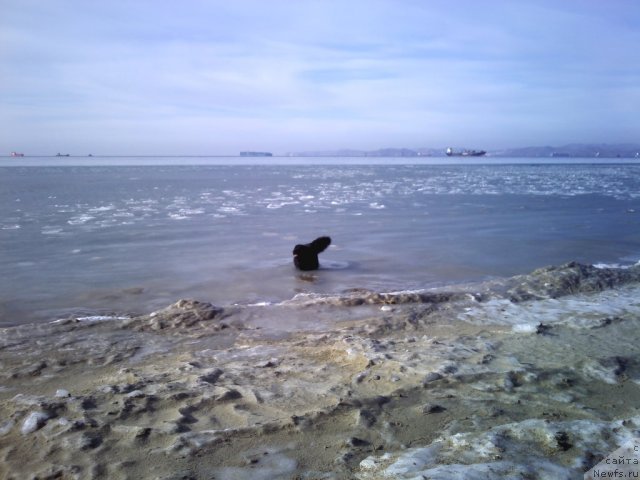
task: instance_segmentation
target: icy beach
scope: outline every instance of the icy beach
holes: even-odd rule
[[[0,478],[290,479],[485,479],[489,478],[576,479],[629,440],[640,437],[640,266],[612,270],[573,263],[503,280],[418,291],[388,293],[354,290],[338,295],[304,294],[274,305],[223,307],[188,299],[152,313],[135,317],[69,317],[52,323],[9,327],[0,331]]]

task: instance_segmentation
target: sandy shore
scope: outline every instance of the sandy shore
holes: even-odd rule
[[[355,290],[339,296],[301,296],[277,305],[220,308],[203,302],[183,300],[160,311],[134,318],[70,318],[47,324],[0,329],[0,479],[74,478],[143,479],[445,479],[504,478],[549,479],[578,478],[625,442],[640,436],[640,266],[622,270],[570,264],[506,280],[445,290],[383,294]]]

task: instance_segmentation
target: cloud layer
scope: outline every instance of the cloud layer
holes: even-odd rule
[[[271,150],[278,153],[309,149],[408,147],[451,145],[487,148],[589,141],[615,142],[638,141],[640,93],[640,3],[627,0],[540,1],[400,0],[209,1],[171,2],[114,0],[109,2],[0,0],[0,151],[23,150],[31,153],[178,154],[234,154],[243,149]]]

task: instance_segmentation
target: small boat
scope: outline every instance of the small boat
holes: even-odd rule
[[[10,156],[13,157],[24,157],[24,153],[15,152],[11,152]]]
[[[71,155],[67,153],[68,154],[64,154],[58,153],[57,152],[56,157],[68,157]]]
[[[456,152],[450,147],[446,149],[446,155],[448,156],[477,157],[484,156],[487,152],[483,150],[468,150],[466,149],[459,152]]]

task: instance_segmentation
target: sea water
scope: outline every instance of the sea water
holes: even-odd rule
[[[305,293],[338,293],[356,288],[383,291],[418,289],[527,273],[538,267],[571,261],[628,266],[640,261],[640,163],[538,163],[503,160],[496,164],[483,159],[467,164],[443,164],[439,158],[419,164],[400,164],[399,159],[353,164],[347,159],[288,161],[273,160],[275,164],[230,164],[238,159],[92,159],[71,166],[57,159],[43,159],[28,166],[25,159],[0,168],[0,326],[56,320],[70,315],[91,316],[145,313],[186,297],[222,305],[280,302]],[[302,274],[293,268],[291,252],[295,244],[308,242],[321,235],[330,235],[334,243],[320,256],[321,270]]]

